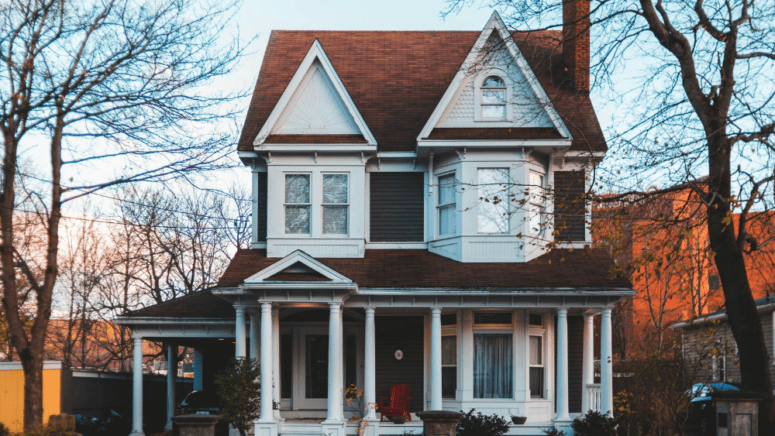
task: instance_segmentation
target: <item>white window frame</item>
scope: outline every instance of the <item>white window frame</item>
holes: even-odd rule
[[[482,187],[481,182],[479,179],[479,171],[484,170],[504,170],[507,175],[507,179],[505,183],[505,190],[502,195],[503,196],[502,201],[506,203],[506,231],[497,233],[481,232],[479,218],[480,220],[479,210],[477,207],[476,220],[477,234],[484,235],[505,235],[511,233],[511,189],[510,184],[512,179],[511,176],[511,169],[508,167],[476,167],[477,181],[477,197],[482,197],[479,191]],[[479,200],[480,206],[484,200]]]
[[[350,231],[350,223],[351,225],[350,213],[351,183],[350,185],[351,176],[349,172],[335,171],[330,172],[321,172],[320,177],[320,204],[320,233],[322,237],[337,237],[348,236]],[[347,178],[347,199],[346,203],[323,203],[323,181],[326,175],[345,175]],[[333,206],[344,207],[346,208],[347,224],[345,233],[325,233],[324,228],[324,210],[326,206]]]
[[[507,102],[508,90],[507,81],[502,75],[497,72],[494,72],[485,76],[481,81],[479,88],[479,96],[480,98],[478,108],[480,120],[485,121],[504,121],[508,120],[508,106]],[[484,91],[502,91],[504,100],[502,104],[488,103],[484,102]],[[503,117],[484,117],[484,106],[498,106],[502,107]],[[503,83],[503,87],[485,87],[484,84],[489,77],[496,77]]]
[[[541,237],[545,234],[546,226],[546,174],[529,168],[527,176],[528,188],[528,197],[526,215],[526,233],[532,236]],[[539,226],[537,231],[534,231],[532,225],[532,218],[537,212],[539,219]],[[541,186],[537,188],[532,181],[532,175],[537,175],[541,181]]]
[[[283,200],[282,227],[284,235],[295,237],[307,237],[311,236],[312,232],[313,219],[312,218],[313,198],[314,194],[313,189],[313,174],[310,172],[296,171],[282,172]],[[287,188],[287,177],[292,175],[307,175],[309,183],[309,203],[287,203],[286,186]],[[288,233],[286,230],[286,222],[287,216],[286,211],[288,206],[307,206],[309,209],[309,233]]]
[[[530,393],[529,401],[544,401],[549,399],[548,391],[549,373],[547,364],[548,358],[548,354],[546,320],[546,315],[542,313],[531,313],[537,314],[542,316],[542,325],[540,328],[529,324],[529,318],[530,314],[528,314],[527,324],[528,324],[526,361],[528,367],[526,385],[530,391],[530,368],[543,368],[543,384],[542,391],[539,396],[535,396],[531,390]],[[540,337],[542,346],[541,355],[541,365],[534,365],[530,363],[530,336]]]
[[[457,217],[454,212],[457,210],[457,193],[454,189],[453,202],[441,204],[441,178],[451,177],[452,181],[456,181],[456,174],[454,170],[443,174],[436,175],[437,191],[435,196],[436,210],[435,232],[438,237],[448,237],[458,235]],[[442,234],[441,231],[441,210],[447,208],[451,208],[455,224],[455,232]]]
[[[513,311],[505,310],[473,310],[470,315],[472,328],[471,338],[472,342],[471,346],[471,350],[475,355],[475,336],[478,334],[507,334],[511,336],[512,344],[512,381],[511,392],[512,396],[509,398],[479,398],[473,397],[473,401],[490,402],[507,402],[514,401],[516,397],[516,383],[515,370],[517,365],[515,360],[517,352],[515,340],[516,315]],[[509,313],[511,316],[511,324],[475,324],[475,315],[478,313],[488,313],[486,312],[497,313]],[[472,386],[474,382],[473,375],[475,374],[474,361],[472,356],[471,364]]]
[[[713,355],[713,377],[714,381],[719,382],[725,383],[727,378],[726,356],[727,355],[723,354],[719,355]]]

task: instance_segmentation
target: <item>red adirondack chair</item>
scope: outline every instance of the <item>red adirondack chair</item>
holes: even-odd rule
[[[407,418],[407,420],[411,421],[411,416],[409,411],[410,401],[411,399],[409,386],[405,384],[391,386],[390,393],[390,397],[379,397],[378,399],[381,416],[380,422],[384,418],[394,416],[402,416]],[[386,405],[384,400],[389,400],[389,403]]]

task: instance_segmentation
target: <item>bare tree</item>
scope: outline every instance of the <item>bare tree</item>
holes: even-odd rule
[[[20,358],[25,374],[24,427],[29,429],[42,423],[42,354],[51,311],[52,295],[59,273],[58,252],[63,203],[118,183],[168,180],[188,172],[217,167],[232,142],[233,132],[218,123],[234,114],[225,106],[235,95],[224,95],[204,88],[215,78],[229,73],[243,50],[223,29],[236,10],[236,3],[178,0],[167,2],[116,0],[91,0],[84,2],[64,0],[10,0],[0,7],[0,59],[3,65],[0,82],[0,128],[3,140],[2,185],[0,193],[0,262],[2,266],[3,305],[11,341]],[[45,225],[42,277],[37,277],[30,266],[32,262],[14,243],[14,218],[20,210],[40,214]],[[15,194],[19,180],[19,156],[33,152],[51,166],[30,197],[21,203]],[[30,283],[35,303],[34,321],[28,332],[24,329],[20,303],[16,290],[20,274]],[[212,134],[216,125],[228,133]]]
[[[775,406],[769,369],[770,361],[745,266],[746,256],[757,249],[759,242],[751,232],[749,223],[772,207],[775,160],[775,120],[775,90],[771,73],[775,56],[775,8],[771,2],[715,0],[686,3],[645,0],[633,1],[566,1],[560,2],[492,0],[482,2],[501,11],[511,27],[531,30],[560,28],[563,23],[563,9],[575,12],[564,15],[568,25],[562,37],[568,42],[592,32],[591,69],[596,95],[609,98],[622,112],[609,136],[611,160],[596,174],[595,188],[619,194],[595,197],[599,201],[634,201],[692,188],[702,208],[710,242],[708,251],[718,271],[733,334],[739,349],[743,388],[768,397],[767,415],[771,426],[775,426]],[[447,14],[473,2],[468,0],[448,0]],[[651,190],[641,188],[654,183],[666,188]],[[739,220],[733,225],[734,214],[739,213]],[[703,175],[706,183],[695,183]]]

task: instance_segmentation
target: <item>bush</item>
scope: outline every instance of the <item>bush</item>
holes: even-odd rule
[[[457,436],[500,436],[505,434],[509,429],[508,422],[503,418],[495,414],[491,415],[483,415],[480,411],[475,415],[472,413],[476,410],[472,408],[469,412],[465,413],[458,423],[456,430]]]
[[[241,435],[245,436],[252,426],[252,421],[258,418],[260,387],[258,380],[260,373],[256,359],[240,358],[242,359],[233,359],[225,369],[216,375],[215,382],[221,401],[221,413],[225,421],[229,423],[239,431]]]
[[[616,419],[595,411],[590,411],[581,419],[578,418],[573,421],[572,426],[575,436],[615,436],[617,435],[616,431],[617,423]]]
[[[0,423],[0,436],[10,436],[10,431],[4,424]]]

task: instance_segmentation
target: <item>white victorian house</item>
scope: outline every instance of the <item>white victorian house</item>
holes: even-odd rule
[[[589,97],[589,34],[571,25],[560,31],[510,33],[495,13],[481,32],[274,31],[271,35],[237,151],[253,176],[252,248],[238,251],[215,289],[137,311],[117,321],[132,328],[137,351],[145,339],[196,348],[195,389],[213,389],[213,375],[234,356],[259,358],[261,366],[261,408],[255,435],[354,435],[355,427],[345,409],[344,388],[352,384],[362,387],[369,404],[401,383],[410,387],[410,421],[403,425],[380,420],[380,411],[369,410],[367,431],[372,435],[423,431],[414,411],[476,409],[486,414],[527,416],[527,424],[512,427],[510,434],[540,435],[549,426],[567,428],[572,419],[587,410],[612,411],[611,310],[615,302],[634,294],[627,279],[610,277],[611,259],[605,251],[590,249],[589,208],[581,206],[591,171],[605,154],[606,144]],[[135,356],[134,436],[142,434],[141,354]],[[601,384],[593,384],[593,316],[601,315]],[[566,18],[578,15],[575,3],[566,3]]]

